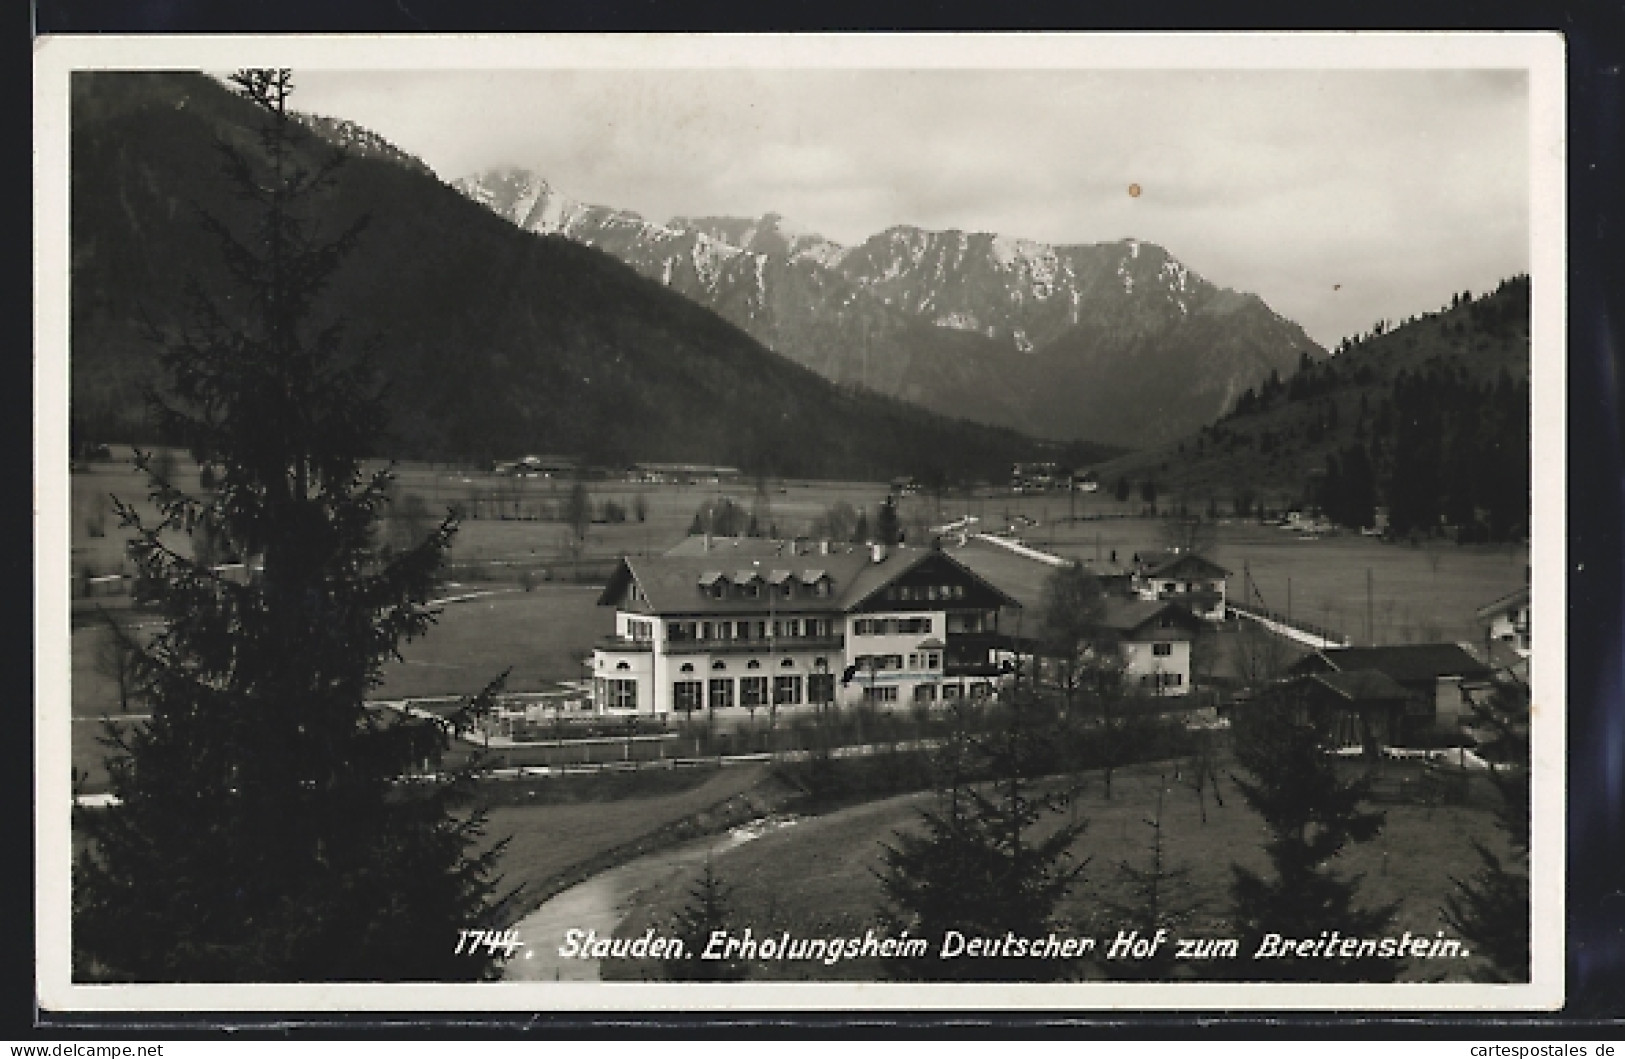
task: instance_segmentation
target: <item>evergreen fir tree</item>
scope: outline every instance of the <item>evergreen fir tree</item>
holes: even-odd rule
[[[901,526],[894,497],[888,496],[881,504],[878,510],[876,524],[876,535],[879,542],[890,545],[899,542],[901,535]]]
[[[1398,905],[1365,908],[1355,903],[1360,877],[1341,877],[1333,871],[1333,860],[1351,843],[1373,840],[1383,827],[1383,814],[1361,808],[1369,794],[1369,779],[1344,780],[1338,773],[1322,728],[1301,716],[1301,704],[1288,695],[1277,695],[1261,700],[1236,716],[1234,755],[1249,775],[1231,777],[1249,805],[1262,816],[1270,836],[1265,845],[1274,877],[1261,876],[1236,864],[1233,868],[1234,929],[1245,951],[1254,953],[1266,932],[1292,938],[1316,939],[1335,930],[1341,938],[1378,938],[1390,923]],[[1379,958],[1287,958],[1238,960],[1238,971],[1247,978],[1293,981],[1392,981],[1400,968],[1399,960]]]
[[[1122,899],[1102,899],[1102,910],[1123,929],[1137,930],[1141,935],[1154,937],[1158,930],[1166,930],[1169,937],[1177,937],[1200,909],[1202,903],[1194,894],[1188,866],[1170,867],[1165,854],[1163,839],[1163,806],[1166,789],[1159,784],[1155,815],[1143,821],[1152,833],[1147,866],[1139,867],[1127,860],[1119,862],[1118,871],[1127,896]],[[1178,965],[1175,945],[1163,944],[1149,958],[1136,960],[1100,960],[1101,966],[1109,978],[1155,981],[1173,979]]]
[[[137,981],[445,980],[489,975],[491,957],[455,953],[460,929],[489,926],[494,849],[473,853],[484,820],[467,806],[469,774],[445,777],[438,765],[450,739],[445,724],[371,711],[363,700],[401,640],[425,633],[433,619],[425,601],[456,526],[448,518],[413,547],[398,552],[375,543],[391,476],[364,472],[362,459],[379,439],[385,420],[366,357],[343,358],[340,327],[318,321],[326,281],[361,234],[359,221],[329,241],[319,238],[306,212],[332,183],[339,158],[318,148],[288,112],[289,72],[252,69],[232,78],[264,122],[255,147],[222,147],[226,173],[253,214],[254,227],[240,235],[223,220],[208,219],[243,296],[227,307],[194,292],[196,324],[161,352],[172,392],[151,397],[160,432],[210,470],[214,488],[197,497],[183,494],[150,456],[140,456],[160,517],[152,526],[131,506],[119,504],[131,557],[163,618],[163,630],[140,647],[138,693],[152,720],[116,742],[108,764],[116,806],[87,816],[88,850],[75,865],[75,973],[79,979]],[[176,538],[201,534],[222,544],[246,564],[241,575],[199,563]],[[407,779],[425,766],[440,778]]]
[[[685,956],[680,959],[667,959],[661,964],[666,977],[679,981],[734,981],[746,978],[746,967],[739,960],[704,960],[701,956],[714,932],[730,932],[734,926],[732,891],[717,874],[711,857],[707,856],[702,874],[690,891],[690,900],[674,919],[670,935],[683,941]]]
[[[1070,851],[1088,823],[1078,820],[1049,830],[1042,825],[1064,810],[1058,799],[1036,792],[1034,772],[1048,734],[1034,727],[1038,703],[1029,695],[1016,695],[996,731],[975,738],[961,721],[939,751],[940,776],[937,808],[921,812],[922,831],[900,833],[885,849],[881,881],[887,904],[882,915],[892,930],[929,941],[925,958],[893,961],[890,969],[901,979],[1045,981],[1075,978],[1076,968],[1066,961],[1009,956],[973,959],[941,959],[938,955],[947,932],[956,931],[970,939],[1040,938],[1057,927],[1056,909],[1087,863],[1075,861]],[[984,788],[970,783],[973,772],[994,777]]]
[[[1526,982],[1530,979],[1530,885],[1528,865],[1531,820],[1528,729],[1528,688],[1508,685],[1498,690],[1492,702],[1473,710],[1479,725],[1493,734],[1490,742],[1479,749],[1495,759],[1496,768],[1490,775],[1501,798],[1495,815],[1513,850],[1511,861],[1505,861],[1477,839],[1472,843],[1481,865],[1471,879],[1453,879],[1457,892],[1447,897],[1442,911],[1445,921],[1483,959],[1475,977],[1488,982]]]

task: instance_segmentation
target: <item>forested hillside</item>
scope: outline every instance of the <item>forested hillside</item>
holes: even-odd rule
[[[1372,526],[1376,507],[1386,507],[1392,533],[1446,533],[1463,540],[1513,539],[1528,533],[1530,464],[1530,357],[1529,278],[1519,275],[1483,297],[1462,291],[1449,307],[1397,324],[1379,322],[1368,333],[1345,340],[1330,360],[1317,364],[1306,358],[1287,379],[1273,374],[1261,387],[1243,393],[1233,413],[1170,446],[1126,456],[1100,468],[1106,483],[1138,492],[1147,480],[1164,502],[1226,514],[1300,506],[1320,509],[1328,518],[1348,526]]]

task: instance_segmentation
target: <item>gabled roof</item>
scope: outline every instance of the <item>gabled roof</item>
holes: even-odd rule
[[[629,584],[635,582],[648,600],[648,609],[658,614],[761,613],[775,606],[799,612],[837,612],[841,611],[840,588],[850,582],[860,567],[868,563],[868,555],[859,553],[818,556],[824,570],[803,572],[804,583],[816,583],[817,576],[807,580],[805,574],[828,575],[835,581],[836,591],[825,597],[801,597],[774,603],[769,592],[768,598],[714,598],[704,590],[719,580],[740,581],[770,577],[776,570],[765,558],[760,568],[752,564],[739,569],[717,566],[718,558],[729,558],[738,563],[739,557],[702,553],[687,555],[624,556],[597,601],[601,605],[614,605],[622,599]]]
[[[655,556],[624,556],[598,600],[600,606],[619,603],[630,583],[635,583],[649,602],[647,608],[659,614],[760,613],[774,605],[788,612],[843,612],[869,599],[886,586],[926,562],[940,560],[952,566],[1010,605],[1021,605],[1009,593],[941,551],[888,547],[881,562],[874,562],[868,549],[815,554],[819,566],[796,570],[791,564],[814,556],[783,554],[777,543],[746,538],[735,552],[732,544],[710,550],[686,550]],[[723,578],[736,584],[765,581],[778,586],[795,580],[810,586],[828,578],[834,590],[824,597],[801,597],[773,602],[773,598],[716,598],[702,591]],[[733,568],[718,565],[719,559],[751,563]]]
[[[1199,621],[1186,607],[1172,600],[1156,600],[1128,599],[1107,596],[1101,625],[1122,635],[1131,635],[1157,620],[1166,612],[1171,612],[1178,623],[1188,627],[1198,626]]]
[[[1231,571],[1194,552],[1152,552],[1141,554],[1139,568],[1142,576],[1157,577],[1193,576],[1198,577],[1228,577]]]
[[[1530,588],[1527,584],[1489,603],[1477,608],[1476,614],[1479,619],[1488,619],[1501,612],[1527,605],[1530,600]]]
[[[1455,643],[1434,643],[1363,647],[1323,648],[1308,655],[1293,667],[1293,671],[1306,673],[1322,666],[1341,672],[1375,670],[1402,684],[1450,676],[1487,677],[1492,670]]]
[[[972,539],[963,546],[944,550],[958,563],[983,581],[996,586],[1005,594],[1013,598],[1019,606],[1034,613],[1042,612],[1045,586],[1056,571],[1055,567],[998,546]]]
[[[866,602],[887,585],[928,562],[942,561],[999,598],[1004,605],[1022,606],[1022,602],[998,582],[983,576],[971,567],[944,551],[933,549],[907,549],[900,546],[886,549],[884,561],[867,563],[856,575],[849,587],[839,593],[846,607],[851,608]]]
[[[1312,674],[1299,679],[1320,685],[1339,697],[1352,703],[1365,702],[1399,701],[1410,697],[1410,693],[1387,675],[1377,670],[1353,670]]]

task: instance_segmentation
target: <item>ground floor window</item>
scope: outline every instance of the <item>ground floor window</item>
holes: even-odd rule
[[[802,678],[798,675],[781,676],[774,678],[773,701],[775,705],[795,705],[802,703]]]
[[[767,677],[745,677],[740,679],[740,693],[741,705],[746,707],[765,706],[767,702]]]
[[[609,708],[618,709],[637,709],[637,681],[628,679],[610,679],[607,681],[608,699],[607,704]]]
[[[876,703],[892,703],[898,701],[898,690],[896,686],[889,685],[878,687],[865,687],[863,695],[865,701]]]
[[[702,686],[700,681],[678,681],[673,684],[673,708],[679,711],[687,712],[699,709],[702,705]]]
[[[971,685],[969,689],[969,697],[973,699],[985,699],[990,697],[992,689],[990,684],[986,682],[978,682]]]
[[[732,678],[712,678],[709,682],[709,705],[711,709],[729,708],[733,705],[734,693],[734,682]]]
[[[956,700],[960,698],[962,690],[960,685],[956,684],[944,684],[941,690],[941,696],[944,701]]]
[[[933,684],[920,684],[915,687],[914,692],[914,701],[920,703],[934,703],[937,699],[937,685]]]
[[[820,703],[831,702],[835,697],[834,674],[810,674],[807,679],[808,702]]]

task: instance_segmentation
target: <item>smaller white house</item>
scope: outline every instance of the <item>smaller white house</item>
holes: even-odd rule
[[[1226,589],[1229,570],[1193,552],[1153,552],[1136,555],[1131,583],[1134,594],[1144,601],[1177,600],[1198,617],[1212,621],[1223,621],[1226,614]]]
[[[1476,614],[1480,622],[1486,628],[1486,644],[1507,643],[1520,657],[1527,658],[1531,650],[1530,615],[1530,587],[1525,586],[1477,609]]]
[[[1126,686],[1156,695],[1187,695],[1192,685],[1192,642],[1198,634],[1200,622],[1182,601],[1110,598],[1101,623],[1115,635],[1123,667],[1123,678]]]

